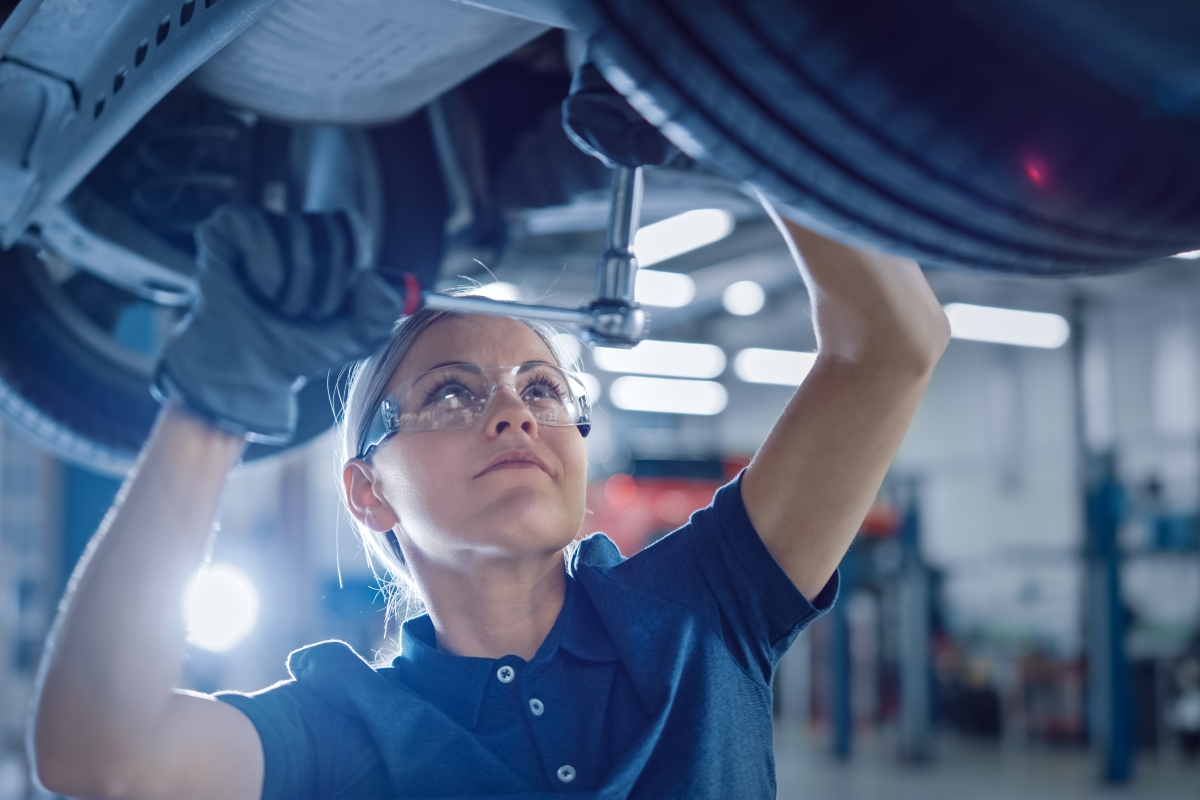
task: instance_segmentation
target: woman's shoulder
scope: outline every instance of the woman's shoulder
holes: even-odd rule
[[[357,653],[349,644],[342,640],[332,639],[306,645],[290,653],[287,660],[287,668],[292,677],[297,680],[319,681],[327,679],[330,675],[347,676],[365,676],[374,674],[377,670]]]
[[[346,642],[338,640],[326,640],[305,646],[290,653],[286,661],[289,678],[255,692],[218,692],[217,698],[241,707],[249,702],[260,707],[279,705],[307,709],[312,713],[319,709],[354,716],[355,701],[387,688],[388,681],[382,671],[366,661]]]

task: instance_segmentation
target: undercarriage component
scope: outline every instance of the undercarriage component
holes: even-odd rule
[[[65,198],[119,140],[173,87],[258,18],[276,0],[91,0],[85,3],[68,0],[44,0],[26,20],[20,8],[8,20],[14,24],[24,21],[0,63],[0,245],[8,248],[22,235],[31,220]]]
[[[232,116],[185,89],[155,109],[59,207],[0,257],[0,420],[65,460],[98,471],[119,474],[129,469],[160,408],[147,389],[156,357],[193,298],[192,227],[222,202],[257,201],[281,211],[353,208],[371,222],[382,258],[431,282],[440,263],[445,206],[432,143],[424,115],[373,131],[323,127],[288,127]],[[313,376],[301,392],[299,424],[293,447],[327,430],[334,421],[327,376]],[[246,450],[247,461],[269,456],[284,449],[255,443]]]
[[[456,2],[452,0],[360,0],[352,4],[322,0],[283,0],[249,30],[203,65],[192,78],[200,88],[234,106],[285,121],[324,124],[377,124],[394,120],[416,110],[472,75],[546,31],[547,26],[485,8],[485,4]]]

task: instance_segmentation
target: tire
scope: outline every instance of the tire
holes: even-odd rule
[[[0,254],[0,420],[59,458],[97,472],[121,476],[130,468],[148,435],[160,408],[148,389],[154,358],[183,311],[156,305],[48,255],[20,245]],[[425,116],[419,114],[401,123],[370,132],[382,182],[381,262],[416,273],[425,285],[432,285],[440,265],[446,207],[440,176]],[[328,379],[312,378],[301,391],[298,428],[292,442],[283,448],[253,443],[246,448],[244,460],[262,459],[303,444],[325,432],[335,421],[330,397],[339,395]]]
[[[1138,93],[1138,81],[1110,80],[1079,54],[1092,54],[1085,41],[1054,49],[1053,37],[1029,37],[1019,26],[998,24],[975,4],[943,0],[861,0],[560,0],[577,25],[590,36],[593,57],[615,87],[685,152],[731,178],[758,188],[797,220],[840,238],[859,240],[933,264],[1044,275],[1108,271],[1200,247],[1200,125],[1189,105],[1174,107]],[[1197,25],[1200,17],[1177,3],[1154,3],[1145,12],[1160,30]],[[1055,22],[1082,20],[1077,29],[1087,33],[1085,12],[1062,12]]]
[[[0,416],[6,424],[62,460],[105,474],[123,475],[133,463],[149,433],[160,407],[148,390],[153,358],[140,347],[129,346],[121,334],[130,319],[150,320],[152,328],[169,329],[172,315],[81,271],[59,285],[52,279],[53,270],[30,248],[19,246],[0,254]],[[287,447],[247,446],[244,460],[256,460],[308,442],[329,428],[334,418],[325,381],[313,380],[301,391],[299,421],[295,437]]]

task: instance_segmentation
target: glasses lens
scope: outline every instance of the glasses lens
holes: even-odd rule
[[[553,426],[569,426],[579,423],[585,405],[583,384],[575,375],[550,365],[529,364],[512,368],[482,368],[471,365],[454,365],[430,371],[401,386],[384,402],[382,411],[389,431],[401,433],[454,429],[469,426],[484,414],[490,397],[499,385],[509,386],[521,399],[539,424]]]
[[[470,425],[484,410],[491,387],[490,382],[478,370],[474,371],[468,366],[452,366],[424,373],[394,395],[397,416],[396,430],[401,433],[455,428]]]
[[[565,426],[577,424],[580,414],[580,399],[584,389],[576,377],[556,367],[548,365],[534,364],[523,367],[518,373],[514,382],[515,388],[531,413],[539,424],[554,426]]]

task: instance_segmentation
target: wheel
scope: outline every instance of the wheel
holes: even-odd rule
[[[159,409],[148,390],[154,359],[186,309],[160,305],[75,267],[51,253],[20,245],[0,254],[0,419],[63,460],[100,472],[121,475],[129,469],[146,439]],[[148,177],[138,170],[157,163],[156,148],[174,149],[210,129],[189,120],[182,137],[163,137],[158,130],[141,142],[127,140],[96,170],[109,201],[178,248],[191,248],[191,228],[218,204],[235,197],[258,196],[278,199],[278,191],[249,192],[243,183],[224,179],[218,170],[198,171],[199,164],[224,166],[228,174],[253,175],[259,187],[279,186],[281,177],[259,147],[220,152],[187,146],[194,159],[169,158],[171,164],[187,163],[182,183],[160,174]],[[446,203],[427,122],[418,114],[398,124],[350,136],[368,161],[363,170],[377,178],[378,196],[363,198],[364,210],[380,232],[381,262],[415,273],[430,286],[440,266]],[[245,460],[261,459],[306,442],[326,431],[334,421],[332,376],[313,376],[301,392],[298,431],[289,446],[248,445]],[[262,125],[257,139],[288,142],[289,129]],[[297,129],[305,145],[311,144],[311,130]]]
[[[1118,22],[1097,25],[1089,5],[1026,1],[1021,7],[1055,6],[1043,35],[1037,36],[997,4],[931,0],[804,0],[559,0],[590,40],[592,55],[613,85],[685,152],[728,176],[758,188],[797,219],[835,236],[857,239],[930,263],[1045,275],[1111,270],[1200,247],[1200,125],[1191,96],[1167,102],[1154,93],[1155,37],[1171,39],[1172,48],[1160,64],[1178,71],[1180,58],[1198,59],[1174,44],[1200,33],[1200,16],[1184,3],[1159,2],[1139,5],[1136,48],[1100,63]],[[1149,66],[1139,75],[1118,74],[1141,53]]]
[[[149,433],[160,407],[147,390],[156,352],[181,315],[179,310],[152,304],[48,255],[20,245],[0,256],[0,419],[61,459],[98,472],[119,475],[128,470]],[[309,441],[329,428],[334,418],[325,381],[312,379],[301,392],[299,422],[294,440],[285,448],[254,444],[246,447],[245,460],[256,460]]]

